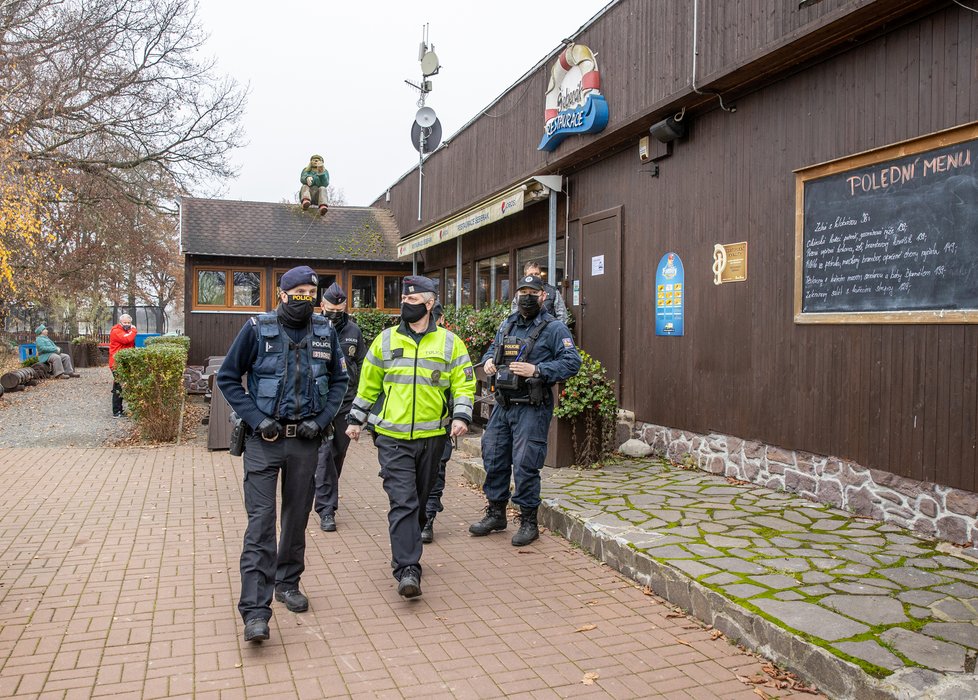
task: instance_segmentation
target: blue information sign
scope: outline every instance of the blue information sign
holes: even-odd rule
[[[684,336],[684,307],[685,295],[684,270],[682,262],[678,254],[670,252],[662,257],[657,267],[655,292],[656,328],[656,336]]]

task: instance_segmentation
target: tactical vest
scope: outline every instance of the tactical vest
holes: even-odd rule
[[[315,416],[323,410],[329,388],[329,372],[333,350],[331,339],[332,329],[326,318],[315,313],[311,318],[311,332],[296,344],[281,327],[276,313],[262,313],[250,320],[257,329],[258,355],[248,375],[248,390],[260,411],[278,420],[296,421]]]

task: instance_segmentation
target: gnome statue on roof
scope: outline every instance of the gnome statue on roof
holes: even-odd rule
[[[320,216],[325,215],[328,209],[327,202],[327,188],[329,184],[329,174],[324,165],[324,158],[320,155],[312,155],[307,167],[302,170],[300,180],[301,184],[300,197],[302,209],[307,210],[312,203],[318,205]]]

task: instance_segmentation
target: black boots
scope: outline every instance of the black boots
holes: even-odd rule
[[[531,508],[520,506],[520,526],[517,532],[513,537],[511,541],[512,545],[517,547],[524,546],[539,538],[539,534],[537,520],[537,508]]]
[[[479,521],[470,525],[469,530],[470,534],[477,536],[483,536],[487,535],[491,532],[505,530],[507,526],[506,515],[506,509],[507,501],[490,502],[485,510],[485,516]]]
[[[428,514],[427,516],[426,523],[421,532],[421,540],[423,544],[432,543],[434,538],[433,529],[433,523],[435,518],[435,514]]]

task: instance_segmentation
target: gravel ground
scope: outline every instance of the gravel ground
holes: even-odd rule
[[[0,399],[0,447],[100,447],[115,443],[130,436],[134,425],[126,418],[113,418],[111,408],[112,375],[107,366],[93,368],[81,368],[77,370],[81,377],[67,380],[57,379],[43,380],[37,385],[18,392],[5,392]]]

